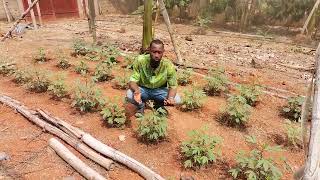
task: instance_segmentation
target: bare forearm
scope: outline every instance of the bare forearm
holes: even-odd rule
[[[130,81],[129,84],[129,88],[134,92],[139,92],[140,91],[139,88],[138,84],[135,82]]]

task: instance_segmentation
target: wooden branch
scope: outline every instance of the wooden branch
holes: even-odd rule
[[[73,138],[61,130],[54,126],[44,121],[34,114],[37,114],[35,113],[30,112],[30,110],[19,102],[7,96],[1,95],[0,96],[0,102],[14,109],[25,117],[29,120],[37,125],[43,129],[58,137],[63,140],[74,148],[82,154],[88,158],[92,160],[108,170],[112,169],[113,167],[113,161],[102,156],[94,151],[78,140]]]
[[[315,85],[314,89],[313,100],[312,117],[311,126],[311,132],[310,141],[309,145],[308,158],[306,162],[306,167],[305,167],[303,179],[306,180],[313,180],[320,179],[319,163],[320,161],[320,149],[319,151],[320,143],[320,42],[319,44],[316,53],[315,59],[316,65]]]
[[[183,64],[183,60],[181,56],[180,51],[177,45],[171,25],[170,19],[167,11],[163,0],[159,0],[160,11],[163,16],[165,23],[167,27],[167,29],[171,38],[171,39],[174,49],[175,52],[177,57],[177,63],[179,64]]]
[[[279,63],[275,64],[278,65],[292,69],[296,70],[303,71],[313,72],[315,70],[314,67],[308,67],[296,66],[285,64]]]
[[[36,3],[37,12],[39,21],[41,26],[43,26],[42,15],[41,16],[41,11],[39,3],[40,2]]]
[[[6,16],[9,23],[11,23],[11,19],[8,8],[6,0],[1,0],[3,1],[3,5]]]
[[[310,22],[312,18],[312,16],[316,13],[314,12],[318,9],[320,2],[320,0],[317,0],[307,19],[306,22],[305,22],[301,32],[302,34],[307,33],[308,33],[308,30],[307,29]]]
[[[91,31],[90,31],[92,34],[94,44],[96,41],[96,28],[95,19],[96,15],[95,10],[94,0],[88,0],[89,12],[90,18],[89,22],[90,26],[89,29],[91,26]]]
[[[67,149],[64,145],[54,138],[52,138],[49,140],[49,144],[52,149],[64,160],[78,172],[87,179],[101,180],[105,180],[107,178],[105,178],[99,174],[99,173],[92,169],[88,166],[71,152]]]
[[[97,140],[90,135],[88,134],[84,134],[81,139],[84,142],[89,146],[104,155],[111,158],[116,161],[121,163],[138,173],[143,177],[148,180],[165,180],[161,176],[157,174],[147,167],[143,165],[143,164],[128,156],[110,147]]]
[[[37,30],[38,29],[35,16],[33,9],[32,7],[30,11],[32,21],[33,23],[34,28]],[[30,1],[32,0],[27,0],[29,6],[30,6],[32,2]]]
[[[6,39],[10,36],[12,32],[20,22],[20,21],[24,19],[24,18],[29,12],[36,4],[39,0],[34,0],[33,2],[29,7],[21,16],[13,25],[10,29],[2,39],[1,41],[5,41],[5,39]]]

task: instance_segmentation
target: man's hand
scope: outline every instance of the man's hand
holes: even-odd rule
[[[141,96],[141,92],[139,90],[138,92],[134,92],[134,100],[139,104],[143,103],[142,102]]]
[[[164,105],[170,106],[174,106],[175,105],[175,101],[173,97],[170,97],[164,100]]]

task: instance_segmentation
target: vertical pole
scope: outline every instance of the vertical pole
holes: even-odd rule
[[[37,12],[40,24],[42,27],[43,24],[41,12],[39,3],[38,1],[36,5],[37,11]]]
[[[82,18],[85,16],[84,13],[84,8],[82,4],[82,0],[77,0],[77,4],[78,8],[79,17]]]
[[[93,39],[94,44],[96,41],[96,33],[95,18],[95,9],[94,0],[90,0],[88,1],[89,5],[88,3],[89,9],[90,20],[89,24],[91,25],[91,28]]]
[[[11,17],[10,17],[8,9],[6,0],[1,0],[3,1],[3,5],[7,19],[10,24],[11,22]]]
[[[31,16],[34,28],[37,30],[38,29],[35,16],[33,9],[33,7],[30,11]],[[28,0],[28,6],[31,6],[32,2],[31,4],[31,0]]]
[[[24,12],[24,8],[22,2],[22,0],[16,0],[19,8],[20,13],[23,14]]]
[[[144,11],[143,28],[142,50],[142,52],[145,52],[149,46],[152,40],[152,16],[153,0],[145,0],[144,5]]]
[[[56,15],[54,6],[53,1],[54,0],[50,0],[52,11],[54,18],[55,19],[56,19]]]

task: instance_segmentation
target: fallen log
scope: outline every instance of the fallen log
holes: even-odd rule
[[[37,116],[36,117],[36,112],[32,112],[19,102],[7,96],[1,95],[0,96],[0,102],[14,109],[25,117],[29,120],[43,129],[48,132],[58,137],[63,140],[71,146],[82,154],[89,159],[90,159],[108,170],[112,169],[114,165],[112,160],[108,159],[97,153],[81,142],[77,139],[73,138],[61,130],[54,126],[44,121]]]
[[[5,39],[6,39],[10,36],[12,32],[20,22],[20,21],[24,19],[24,18],[37,3],[39,0],[34,0],[30,6],[28,8],[21,16],[13,25],[10,29],[2,39],[1,41],[5,41]]]
[[[71,152],[62,144],[57,140],[55,138],[51,138],[49,141],[49,146],[65,161],[71,166],[78,172],[87,179],[98,180],[106,180],[106,178],[105,178],[99,174],[99,173],[92,169],[88,166]]]

